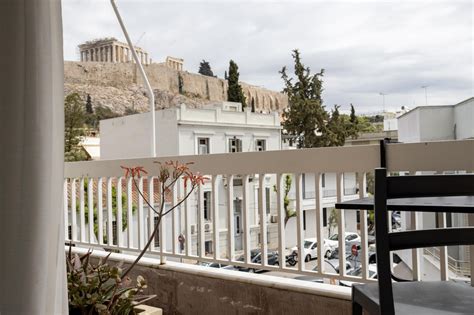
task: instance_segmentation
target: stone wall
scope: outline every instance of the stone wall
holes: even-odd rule
[[[350,288],[278,277],[261,274],[257,275],[242,272],[169,262],[160,266],[158,260],[143,258],[130,273],[130,277],[134,282],[139,274],[146,279],[148,287],[143,294],[154,294],[158,296],[146,304],[161,308],[164,314],[207,314],[211,315],[228,314],[254,314],[258,315],[277,314],[334,314],[347,315],[351,314]],[[107,262],[112,265],[121,263],[124,271],[134,257],[128,255],[124,258],[119,258],[113,252]],[[96,257],[104,257],[107,252],[95,251],[93,261],[96,262]],[[83,254],[86,249],[78,249]]]
[[[65,93],[77,92],[84,96],[90,93],[94,106],[99,105],[109,107],[120,113],[124,112],[128,107],[140,112],[148,109],[148,102],[142,83],[141,77],[135,64],[131,63],[67,62],[65,64]],[[204,76],[183,71],[178,71],[161,64],[151,64],[144,67],[156,96],[155,108],[164,108],[185,103],[190,107],[200,107],[206,104],[219,102],[226,100],[227,82],[222,79]],[[253,97],[257,111],[282,111],[287,105],[287,97],[281,93],[250,85],[245,83],[241,84],[249,106]],[[182,83],[180,92],[180,80]]]

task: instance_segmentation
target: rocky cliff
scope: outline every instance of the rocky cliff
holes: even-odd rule
[[[148,101],[137,67],[131,63],[69,62],[65,62],[65,81],[64,85],[65,93],[77,92],[84,97],[90,93],[94,106],[102,106],[110,108],[114,111],[123,114],[127,109],[140,112],[148,110]],[[155,105],[156,109],[176,106],[183,103],[190,107],[200,107],[206,104],[214,103],[226,100],[227,82],[222,79],[204,76],[183,71],[178,71],[161,64],[152,64],[144,66],[154,91],[156,100]],[[241,83],[248,105],[253,100],[257,111],[281,111],[288,105],[287,97],[281,93],[250,85],[245,83]]]

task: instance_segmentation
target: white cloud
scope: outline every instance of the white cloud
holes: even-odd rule
[[[184,58],[186,70],[196,72],[201,59],[209,60],[216,75],[222,76],[231,58],[239,65],[242,80],[276,90],[283,88],[278,71],[285,65],[292,66],[291,49],[300,49],[304,63],[314,71],[325,68],[324,98],[326,105],[340,104],[346,107],[352,102],[359,111],[381,110],[381,92],[387,93],[386,100],[387,108],[425,104],[423,85],[429,85],[429,103],[434,104],[451,104],[473,95],[473,42],[472,3],[468,1],[406,1],[402,2],[370,1],[157,1],[149,0],[135,1],[116,0],[133,41],[145,33],[138,45],[147,50],[155,61],[159,61],[170,55]],[[63,5],[65,59],[77,60],[77,45],[84,41],[100,37],[112,36],[123,38],[109,2],[105,0],[64,0]]]

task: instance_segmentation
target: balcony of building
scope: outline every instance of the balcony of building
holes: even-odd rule
[[[111,260],[131,262],[144,245],[153,226],[152,211],[138,195],[130,179],[124,178],[121,166],[143,166],[149,173],[138,181],[139,187],[145,187],[148,196],[154,195],[157,172],[156,161],[176,160],[182,162],[193,162],[192,170],[206,175],[207,179],[183,205],[170,213],[160,226],[159,235],[135,272],[146,277],[149,283],[149,292],[159,296],[152,303],[171,313],[286,313],[292,311],[337,314],[350,314],[350,287],[342,286],[352,282],[365,282],[376,281],[373,275],[374,264],[370,257],[373,250],[367,211],[336,210],[337,220],[329,234],[324,207],[331,203],[367,196],[367,181],[372,171],[381,165],[380,145],[279,151],[205,155],[65,163],[64,197],[65,225],[65,238],[74,245],[73,251],[83,253],[92,247],[95,256],[100,257],[112,252]],[[386,166],[392,174],[406,174],[473,171],[474,140],[406,144],[387,144],[385,151]],[[446,247],[396,252],[401,259],[394,270],[403,276],[421,280],[469,281],[472,257],[468,247],[458,250],[465,253],[460,259],[454,259]],[[299,257],[304,257],[304,239],[317,239],[317,257],[325,257],[325,239],[332,234],[345,235],[346,231],[359,234],[361,248],[357,262],[351,261],[350,247],[339,237],[337,259],[314,259],[289,266],[284,259],[295,245]],[[287,175],[293,176],[295,221],[285,226],[284,191],[284,180]],[[414,212],[402,218],[400,229],[430,227],[431,218]],[[323,174],[335,174],[335,196],[329,199],[323,187]],[[167,201],[171,206],[183,197],[184,185],[178,184]],[[87,207],[97,209],[97,219],[84,211]],[[232,268],[210,268],[203,263],[213,263]],[[344,179],[356,181],[353,188],[345,185]],[[124,230],[119,228],[126,217],[130,223]],[[263,254],[260,260],[253,260],[255,251]],[[467,216],[456,224],[469,225]],[[446,219],[441,219],[436,226],[446,226]],[[337,271],[329,266],[348,266]],[[257,274],[237,270],[263,271]],[[97,233],[90,223],[91,219],[98,228]],[[301,281],[297,277],[304,277],[313,281]],[[116,197],[116,209],[111,205]],[[314,182],[309,186],[308,177]],[[241,179],[235,187],[236,178]]]

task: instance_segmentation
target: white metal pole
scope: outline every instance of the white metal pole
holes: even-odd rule
[[[154,94],[151,86],[142,64],[136,52],[126,29],[114,0],[110,0],[112,6],[119,22],[131,51],[136,64],[139,68],[141,74],[143,78],[148,94],[150,110],[152,118],[152,122],[151,153],[152,157],[156,157],[156,132],[155,111],[154,102],[155,104]]]

